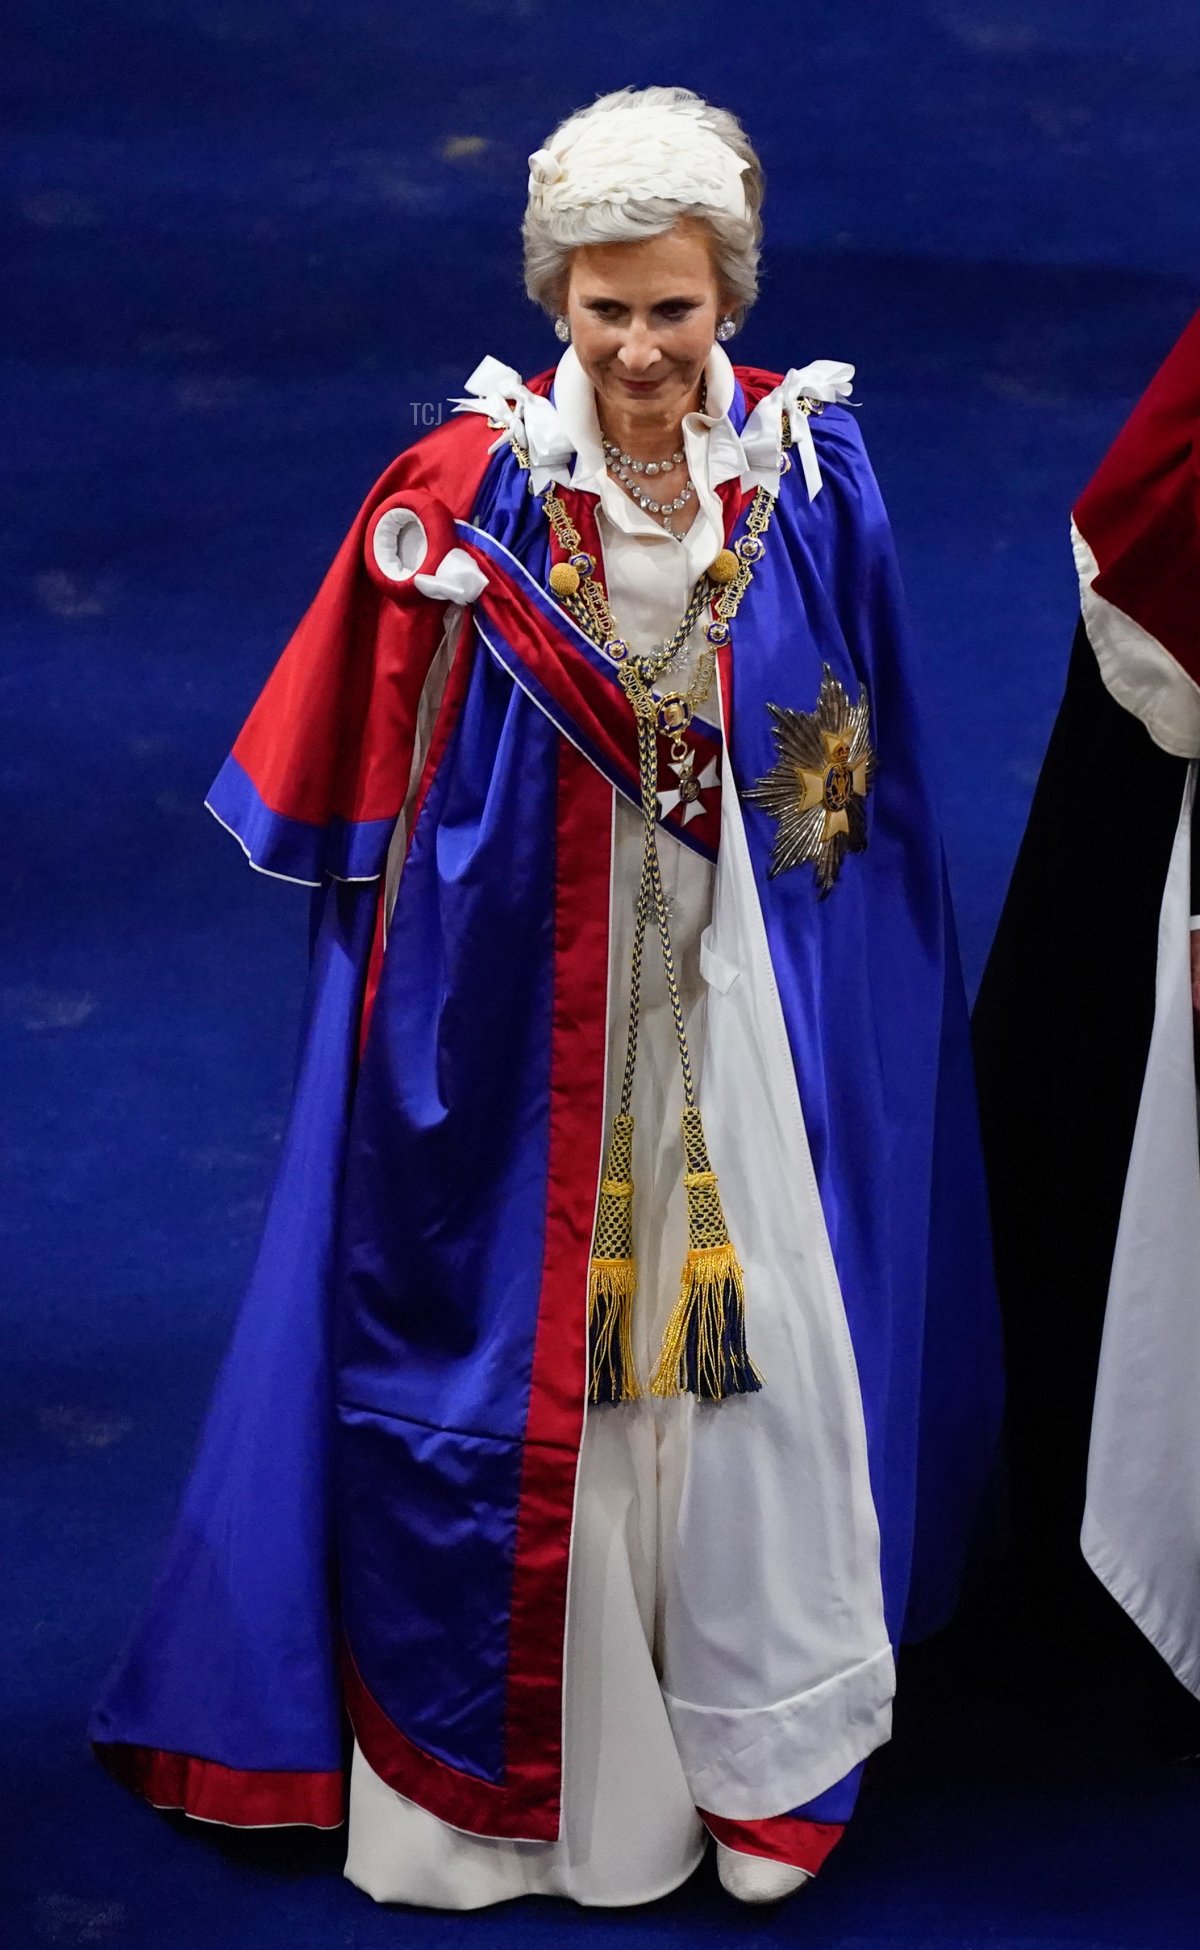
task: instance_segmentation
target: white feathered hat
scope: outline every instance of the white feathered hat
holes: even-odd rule
[[[529,204],[531,212],[544,217],[601,203],[620,205],[658,198],[684,206],[699,205],[743,219],[749,214],[742,174],[750,165],[702,121],[707,105],[698,98],[651,104],[635,96],[627,101],[616,100],[601,113],[585,110],[567,119],[543,147],[529,157]]]

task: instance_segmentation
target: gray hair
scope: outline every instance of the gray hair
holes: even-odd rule
[[[685,102],[702,104],[697,120],[748,165],[742,175],[748,213],[743,219],[701,203],[683,204],[657,195],[623,202],[605,201],[548,214],[529,202],[522,225],[525,288],[530,299],[551,316],[561,310],[573,250],[580,245],[626,242],[662,234],[686,216],[705,224],[712,235],[714,265],[722,290],[730,295],[739,324],[757,295],[765,181],[761,163],[735,114],[704,102],[694,91],[681,87],[653,86],[642,89],[625,88],[609,93],[565,120],[546,141],[548,147],[564,133],[615,108],[632,105],[669,108]]]

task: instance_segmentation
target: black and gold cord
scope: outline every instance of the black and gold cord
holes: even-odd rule
[[[676,1301],[648,1387],[653,1396],[694,1395],[707,1402],[758,1391],[763,1384],[746,1348],[744,1275],[726,1223],[716,1175],[711,1166],[698,1104],[658,853],[658,739],[665,740],[684,787],[691,777],[690,723],[712,688],[717,648],[730,640],[731,625],[762,556],[775,498],[764,488],[757,489],[736,549],[722,549],[695,584],[676,630],[645,655],[635,654],[620,634],[595,565],[559,495],[551,487],[542,503],[563,558],[550,569],[549,587],[580,628],[613,662],[635,718],[644,845],[635,916],[625,1063],[599,1191],[588,1284],[591,1402],[601,1405],[638,1399],[643,1392],[636,1373],[632,1329],[637,1282],[633,1226],[633,1087],[636,1070],[645,933],[652,915],[657,931],[680,1061],[684,1102],[682,1121],[688,1245]],[[685,690],[656,695],[652,686],[674,661],[708,605],[713,609],[693,677]],[[512,445],[519,464],[528,469],[528,455],[514,438]],[[784,450],[792,443],[786,413],[781,434]]]

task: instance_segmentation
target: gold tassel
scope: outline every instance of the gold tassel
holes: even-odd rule
[[[653,1396],[670,1397],[691,1393],[703,1400],[718,1401],[732,1395],[759,1391],[763,1383],[749,1356],[745,1338],[744,1277],[727,1229],[716,1178],[709,1162],[699,1109],[690,1105],[683,1111],[683,1128],[689,1247],[682,1272],[680,1294],[665,1331],[659,1360],[650,1385]]]
[[[600,1192],[588,1283],[590,1358],[589,1400],[595,1404],[611,1404],[640,1398],[632,1342],[633,1309],[637,1286],[632,1220],[633,1182],[632,1151],[634,1119],[620,1112],[614,1121]]]

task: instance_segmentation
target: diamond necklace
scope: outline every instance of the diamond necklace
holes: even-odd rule
[[[684,451],[677,448],[668,458],[657,461],[641,461],[601,433],[606,469],[624,488],[637,505],[658,519],[666,531],[681,543],[683,538],[674,527],[673,516],[684,508],[697,492],[690,478],[679,495],[670,500],[660,500],[647,493],[635,476],[653,479],[683,463],[686,458]],[[707,377],[702,375],[696,410],[702,414],[707,406]]]
[[[658,518],[667,531],[678,540],[682,539],[675,531],[671,517],[686,506],[695,495],[695,485],[689,478],[680,494],[669,500],[660,501],[647,492],[633,476],[637,473],[652,477],[667,472],[684,461],[685,456],[681,450],[662,462],[637,462],[617,444],[604,437],[605,464],[610,474],[618,480],[637,505]]]
[[[650,477],[667,472],[684,461],[685,455],[682,450],[677,450],[663,461],[642,461],[621,450],[619,444],[606,437],[601,437],[606,454],[617,459],[636,474],[645,474]]]

